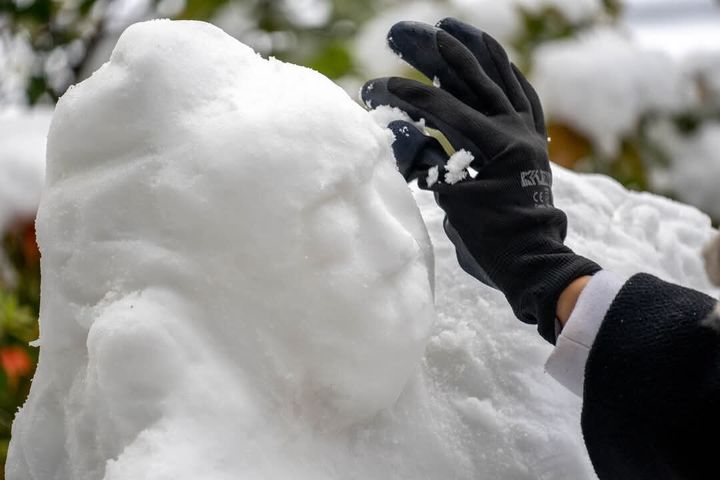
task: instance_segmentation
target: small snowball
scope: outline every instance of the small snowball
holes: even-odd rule
[[[469,152],[463,149],[457,151],[451,156],[446,165],[446,171],[444,179],[445,183],[454,184],[468,177],[467,169],[475,157]]]

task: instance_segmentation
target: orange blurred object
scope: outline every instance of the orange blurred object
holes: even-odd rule
[[[35,224],[34,220],[26,224],[24,228],[22,244],[24,256],[28,265],[36,265],[40,259],[40,254],[36,239]]]
[[[0,365],[4,371],[8,379],[8,385],[12,390],[16,389],[20,378],[28,376],[32,371],[33,367],[32,360],[27,352],[21,347],[16,345],[0,347]]]
[[[578,161],[591,155],[593,150],[591,143],[582,134],[566,125],[558,123],[550,123],[547,127],[548,135],[551,139],[549,146],[549,152],[551,160],[557,164],[570,169],[574,169]]]

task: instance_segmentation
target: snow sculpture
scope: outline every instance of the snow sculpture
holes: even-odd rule
[[[245,451],[261,439],[251,433],[263,424],[270,430],[295,423],[311,430],[335,430],[368,418],[393,405],[421,359],[434,315],[432,295],[432,256],[429,238],[412,195],[395,167],[388,135],[344,91],[315,71],[261,57],[214,26],[197,22],[154,21],[131,26],[120,39],[108,63],[61,98],[49,134],[46,188],[37,221],[42,260],[41,358],[29,400],[15,421],[8,470],[9,480],[154,478],[105,463],[133,449],[160,448],[147,438],[177,429],[168,439],[198,435],[187,423],[203,423],[213,431],[234,430],[236,449]],[[222,411],[226,428],[212,425]],[[130,468],[149,468],[144,463],[129,461]],[[209,447],[199,439],[196,452]],[[194,474],[184,478],[222,478]]]

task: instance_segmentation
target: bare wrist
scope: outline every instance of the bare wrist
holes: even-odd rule
[[[567,286],[558,299],[556,310],[556,316],[562,326],[564,326],[572,313],[580,295],[589,282],[592,276],[586,275],[576,279]]]

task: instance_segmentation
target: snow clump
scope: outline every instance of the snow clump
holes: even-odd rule
[[[444,177],[445,183],[452,185],[468,177],[468,173],[467,169],[475,158],[469,151],[462,149],[453,153],[448,160],[445,166],[446,171]]]

